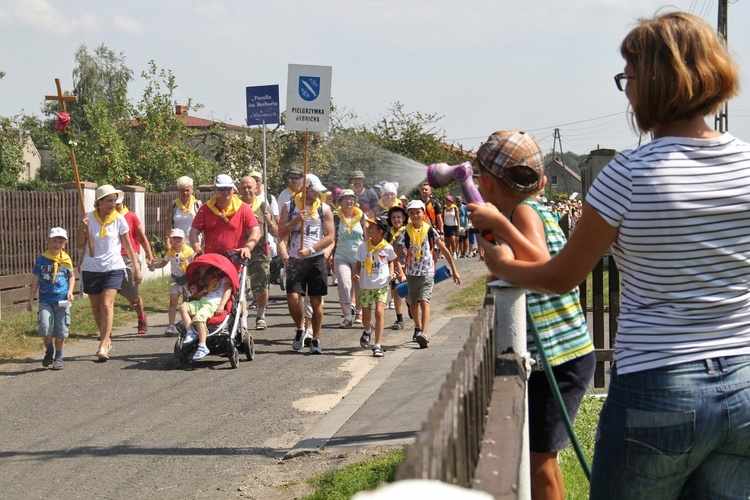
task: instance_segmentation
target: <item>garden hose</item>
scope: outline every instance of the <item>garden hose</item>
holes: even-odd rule
[[[570,440],[585,474],[589,482],[591,477],[591,469],[578,440],[568,414],[556,381],[541,341],[538,330],[528,305],[526,309],[527,322],[530,327],[533,338],[540,356],[543,371],[546,373],[546,377],[551,388],[563,418],[564,423]]]

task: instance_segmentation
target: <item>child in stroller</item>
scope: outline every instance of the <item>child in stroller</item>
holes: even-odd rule
[[[244,294],[238,292],[246,283],[248,261],[242,259],[236,254],[229,255],[238,262],[239,268],[228,258],[218,254],[203,254],[196,258],[187,268],[187,284],[191,294],[191,301],[183,303],[180,307],[182,321],[176,326],[180,335],[175,344],[175,354],[178,367],[190,365],[190,362],[200,360],[210,353],[228,356],[233,368],[237,367],[239,359],[239,352],[245,352],[249,361],[254,357],[254,343],[247,329],[240,326],[244,307]]]

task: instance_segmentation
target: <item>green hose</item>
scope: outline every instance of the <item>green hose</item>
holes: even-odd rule
[[[588,480],[590,481],[591,475],[591,469],[578,440],[568,414],[556,381],[541,341],[538,330],[528,305],[526,309],[527,322],[531,329],[533,338],[541,359],[542,367],[560,410],[569,437],[581,465]]]

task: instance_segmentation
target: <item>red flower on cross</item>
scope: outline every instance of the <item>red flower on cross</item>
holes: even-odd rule
[[[55,129],[61,132],[65,132],[66,131],[70,121],[70,115],[65,112],[57,113],[57,120],[55,124]]]

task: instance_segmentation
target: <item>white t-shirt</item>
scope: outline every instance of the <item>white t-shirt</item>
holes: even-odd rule
[[[615,350],[618,373],[623,374],[716,357],[750,354],[750,192],[750,145],[727,134],[711,139],[696,139],[669,137],[657,139],[635,150],[618,154],[597,177],[586,200],[607,223],[620,229],[612,251],[622,279],[622,299]]]
[[[330,207],[325,203],[321,203],[322,214],[319,210],[315,210],[315,218],[320,220],[315,220],[310,214],[311,206],[306,207],[308,214],[304,223],[304,232],[305,232],[303,245],[307,248],[313,246],[320,241],[324,237],[323,233],[324,219],[325,214],[331,211]],[[300,226],[298,223],[292,230],[289,239],[288,252],[290,256],[297,259],[299,258],[300,238]],[[294,218],[299,211],[294,203],[292,203],[292,209],[289,213],[290,218]],[[316,256],[324,253],[324,248],[310,254],[308,258]],[[287,209],[289,209],[289,203],[287,203]]]
[[[94,252],[94,258],[89,254],[88,245],[84,246],[84,257],[81,267],[81,271],[100,272],[104,272],[126,268],[121,253],[121,241],[120,236],[129,233],[129,228],[124,216],[118,214],[117,218],[113,222],[106,226],[106,234],[105,238],[100,238],[100,231],[102,226],[95,217],[94,212],[88,212],[87,216],[89,220],[88,229]]]
[[[360,289],[378,289],[389,285],[391,276],[389,266],[389,262],[397,258],[396,254],[392,246],[388,244],[382,249],[375,253],[373,257],[373,265],[372,272],[369,276],[364,268],[364,262],[370,254],[367,249],[366,243],[362,243],[357,250],[355,254],[355,259],[362,264],[360,274]]]
[[[219,281],[215,287],[204,296],[205,299],[213,304],[218,307],[221,302],[221,299],[226,289],[231,289],[231,282],[229,278],[223,276]]]

